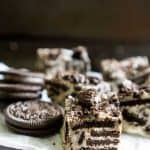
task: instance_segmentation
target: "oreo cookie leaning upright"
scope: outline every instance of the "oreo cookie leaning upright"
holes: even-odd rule
[[[10,105],[6,108],[5,113],[5,120],[8,127],[13,131],[18,133],[30,135],[35,136],[40,136],[52,134],[59,130],[62,124],[63,114],[63,109],[58,105],[51,103],[39,101],[27,101],[23,102],[17,102]]]
[[[9,68],[9,67],[6,69],[0,69],[0,99],[11,100],[11,101],[16,100],[32,100],[40,98],[43,87],[45,82],[44,78],[44,74],[35,72],[32,72],[26,69],[21,69]]]

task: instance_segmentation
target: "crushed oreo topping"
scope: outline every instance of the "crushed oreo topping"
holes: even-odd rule
[[[136,93],[137,92],[138,94],[138,86],[136,84],[132,83],[132,81],[125,79],[127,80],[125,80],[119,85],[120,91],[121,92],[125,93],[124,92],[126,93],[131,92],[135,92]]]
[[[56,116],[59,116],[61,112],[59,111],[57,106],[53,105],[52,105],[49,103],[36,101],[30,102],[32,101],[28,101],[24,102],[18,102],[13,104],[8,107],[9,109],[9,113],[13,116],[17,118],[19,118],[23,120],[49,120],[47,119],[52,118]]]
[[[84,107],[91,107],[92,106],[92,102],[94,102],[93,98],[97,97],[96,96],[96,90],[94,89],[86,89],[88,90],[84,90],[80,92],[78,96],[79,100],[79,104]]]
[[[150,125],[146,126],[145,130],[146,132],[150,132]]]
[[[70,74],[67,74],[63,76],[63,79],[69,81],[73,83],[85,83],[86,81],[86,80],[85,76],[81,74],[76,73],[72,74],[74,73]]]
[[[53,59],[54,60],[61,54],[61,50],[57,48],[53,48],[55,49],[52,49],[48,55],[49,60]]]
[[[89,77],[91,76],[88,77],[89,83],[96,85],[100,83],[101,81],[101,79],[97,77],[91,77],[93,76]]]
[[[82,46],[77,46],[79,47],[74,48],[74,52],[72,56],[73,58],[81,60],[83,59],[84,61],[84,55],[82,55],[86,52],[87,54],[87,49],[86,48]]]

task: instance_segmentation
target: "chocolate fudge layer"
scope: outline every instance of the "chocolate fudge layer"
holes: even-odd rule
[[[108,149],[112,149],[116,150],[118,149],[118,145],[120,141],[121,123],[121,114],[119,108],[119,103],[117,98],[114,94],[110,92],[106,94],[97,92],[97,90],[95,89],[87,89],[78,93],[75,97],[71,96],[68,97],[65,102],[65,106],[64,135],[64,149],[67,150],[71,150],[92,149],[99,150]]]
[[[44,70],[46,71],[47,77],[47,78],[51,78],[55,76],[58,72],[71,71],[77,71],[83,73],[90,71],[91,67],[91,63],[89,58],[88,53],[86,48],[82,46],[79,46],[72,49],[56,48],[51,48],[41,49],[41,48],[37,50],[37,54],[39,59],[39,67]]]

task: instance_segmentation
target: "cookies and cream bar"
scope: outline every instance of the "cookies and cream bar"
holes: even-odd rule
[[[80,92],[74,97],[75,96],[70,96],[66,99],[65,104],[65,109],[64,130],[64,136],[63,140],[64,144],[64,149],[67,150],[116,150],[118,149],[118,145],[120,141],[121,125],[121,114],[119,109],[119,105],[117,97],[113,93],[101,94],[94,89],[87,89]]]
[[[138,56],[136,57],[131,57],[118,61],[120,60],[112,59],[106,59],[102,61],[101,62],[101,68],[104,74],[106,79],[108,80],[129,79],[139,82],[140,80],[144,78],[150,74],[149,61],[147,57]]]
[[[64,104],[64,102],[65,98],[69,95],[74,95],[83,89],[94,88],[98,91],[100,92],[103,91],[107,92],[112,90],[110,84],[106,83],[108,82],[103,81],[102,77],[100,73],[93,74],[89,73],[86,75],[80,73],[74,72],[66,72],[62,74],[59,74],[52,79],[51,80],[47,80],[46,85],[48,92],[49,95],[52,99],[53,100],[60,104]]]
[[[59,72],[68,71],[77,71],[83,73],[84,73],[91,70],[91,64],[90,59],[88,55],[87,49],[86,48],[82,46],[79,46],[72,49],[56,48],[47,48],[43,49],[41,48],[37,50],[38,60],[39,58],[38,64],[39,68],[45,70],[46,70],[47,77],[50,78],[54,76]]]
[[[150,86],[139,86],[129,80],[125,80],[120,83],[119,87],[118,96],[119,94],[120,103],[123,119],[123,131],[128,133],[141,135],[142,136],[150,137]]]
[[[81,90],[82,89],[82,85],[85,84],[86,84],[87,80],[85,76],[85,75],[78,73],[73,73],[67,72],[69,73],[59,74],[53,78],[51,79],[46,81],[46,86],[48,93],[49,97],[51,97],[53,101],[54,101],[60,104],[64,104],[64,101],[67,96],[75,93],[75,91],[77,92]]]

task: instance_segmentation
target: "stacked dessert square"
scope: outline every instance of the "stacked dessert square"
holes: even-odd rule
[[[65,104],[65,111],[64,128],[65,126],[64,135],[64,149],[69,150],[116,150],[118,149],[118,145],[120,141],[121,125],[121,114],[119,108],[119,103],[118,99],[115,94],[109,93],[99,92],[95,89],[84,89],[75,96],[70,96],[66,99]]]
[[[54,102],[64,105],[64,110],[65,108],[63,135],[64,149],[69,150],[117,150],[120,141],[121,127],[122,124],[121,119],[121,115],[119,107],[119,103],[117,95],[112,92],[112,86],[108,83],[103,80],[103,75],[96,72],[90,71],[90,61],[86,49],[83,47],[77,47],[72,50],[60,49],[55,49],[55,53],[51,49],[47,49],[43,51],[40,49],[38,50],[41,60],[43,60],[43,64],[47,64],[46,73],[48,69],[46,83],[46,87],[48,92],[49,98],[50,96]],[[59,67],[56,67],[57,62]],[[55,69],[54,73],[53,75],[53,69]],[[53,57],[54,54],[57,57]],[[45,60],[44,57],[48,57]],[[67,51],[67,55],[65,54]]]
[[[149,81],[150,71],[149,62],[147,57],[132,57],[119,61],[110,59],[104,60],[101,62],[101,66],[104,73],[106,79],[110,81],[115,86],[115,90],[118,94],[120,102],[121,109],[123,117],[123,131],[129,133],[150,137],[150,86]]]
[[[118,90],[119,95],[120,103],[123,119],[123,131],[129,133],[138,134],[143,136],[150,137],[150,87],[141,87],[134,83],[129,80],[124,80],[119,86],[119,92]]]
[[[45,71],[47,76],[47,78],[51,78],[55,76],[58,72],[71,71],[75,71],[79,72],[84,73],[88,71],[90,71],[91,67],[91,63],[88,55],[87,50],[86,48],[82,46],[79,46],[72,49],[56,48],[50,48],[52,49],[47,48],[43,49],[44,48],[40,48],[37,50],[38,58],[38,64],[39,68]]]

